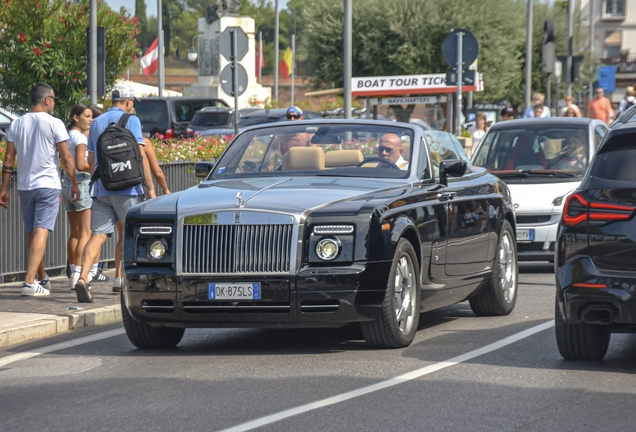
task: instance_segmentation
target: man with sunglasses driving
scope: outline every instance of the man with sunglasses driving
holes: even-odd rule
[[[402,155],[403,151],[402,140],[397,134],[386,134],[381,137],[378,149],[378,156],[385,159],[395,165],[402,170],[408,170],[408,161],[405,160]]]

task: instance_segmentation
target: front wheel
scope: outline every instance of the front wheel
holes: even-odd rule
[[[502,316],[510,314],[513,310],[515,306],[517,297],[518,277],[516,244],[511,225],[508,221],[504,221],[500,235],[499,242],[495,264],[491,275],[485,286],[475,295],[470,297],[469,301],[471,308],[476,315],[481,316]]]
[[[153,327],[146,323],[134,320],[127,309],[124,298],[124,294],[122,291],[121,296],[121,308],[123,324],[127,335],[132,344],[141,349],[162,349],[175,347],[181,340],[186,329],[180,328]]]
[[[364,338],[369,345],[379,348],[401,348],[409,346],[414,339],[419,322],[420,310],[419,268],[416,253],[411,243],[404,239],[400,239],[397,246],[392,265],[381,313],[374,321],[362,323],[361,326]]]

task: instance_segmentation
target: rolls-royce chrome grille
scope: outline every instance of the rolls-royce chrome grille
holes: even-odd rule
[[[293,225],[183,225],[182,273],[199,274],[262,273],[290,273],[292,234]]]

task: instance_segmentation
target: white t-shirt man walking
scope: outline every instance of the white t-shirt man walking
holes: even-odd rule
[[[17,154],[17,187],[20,199],[20,206],[28,238],[29,256],[25,281],[22,286],[21,296],[41,296],[50,294],[48,278],[45,272],[43,259],[49,232],[53,230],[59,209],[59,200],[61,184],[58,168],[61,156],[64,169],[72,184],[71,189],[74,202],[79,199],[80,193],[75,176],[75,165],[67,144],[69,137],[63,123],[52,116],[56,101],[55,93],[50,85],[38,82],[30,92],[31,110],[11,124],[7,138],[7,148],[2,171],[2,188],[0,194],[0,206],[8,209],[10,180],[14,172],[15,158]],[[36,272],[40,280],[36,281]]]

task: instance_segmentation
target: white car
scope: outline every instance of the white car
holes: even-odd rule
[[[598,146],[609,129],[602,121],[584,118],[555,117],[557,118],[521,119],[499,122],[491,127],[472,156],[473,165],[484,167],[505,181],[510,190],[515,209],[517,244],[519,260],[532,261],[554,261],[556,235],[565,197],[578,187]]]

